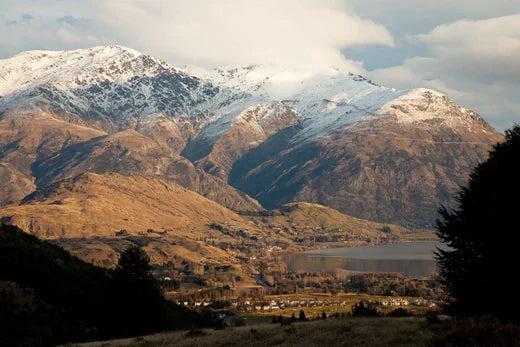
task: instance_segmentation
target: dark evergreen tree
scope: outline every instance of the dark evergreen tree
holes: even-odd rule
[[[451,313],[460,316],[470,316],[492,314],[502,319],[517,320],[520,305],[516,299],[517,288],[515,284],[518,260],[517,254],[520,238],[520,125],[516,125],[511,129],[506,131],[505,142],[495,145],[489,156],[488,160],[478,165],[471,173],[468,185],[460,189],[457,197],[458,205],[457,209],[451,211],[443,207],[440,211],[441,218],[437,222],[437,235],[451,249],[445,250],[438,250],[437,255],[442,281],[451,299],[450,306]]]
[[[161,288],[158,282],[153,276],[150,267],[150,259],[146,253],[138,246],[132,245],[122,253],[113,276],[116,296],[114,300],[115,307],[113,312],[119,317],[118,321],[113,323],[120,329],[121,334],[128,335],[138,335],[161,330],[167,328],[167,304],[162,294]]]
[[[305,314],[303,310],[300,310],[299,317],[299,321],[305,321],[307,320]]]

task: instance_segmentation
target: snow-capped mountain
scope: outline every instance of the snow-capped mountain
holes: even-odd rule
[[[418,226],[430,223],[438,204],[446,201],[458,184],[463,184],[467,172],[500,137],[478,114],[455,105],[447,96],[429,89],[397,90],[381,86],[363,77],[334,69],[282,68],[255,65],[209,69],[190,67],[176,68],[156,58],[119,45],[69,51],[28,51],[0,61],[0,175],[7,175],[14,188],[8,190],[9,201],[14,201],[42,186],[89,171],[98,172],[114,171],[128,175],[147,175],[173,181],[236,209],[256,209],[255,201],[229,184],[260,200],[267,208],[295,199],[322,203],[360,217],[383,221],[408,222]],[[423,176],[423,185],[415,184],[418,176]],[[434,151],[442,151],[440,156],[431,156]]]
[[[213,146],[202,155],[192,149],[206,147],[196,137],[187,147],[183,154],[207,171],[227,179],[234,186],[256,198],[267,207],[273,207],[282,202],[293,200],[319,202],[356,216],[376,220],[428,226],[435,220],[438,205],[449,203],[458,185],[464,184],[468,170],[486,156],[490,145],[502,137],[475,112],[457,106],[446,95],[430,89],[398,90],[381,86],[361,76],[332,69],[321,70],[312,74],[296,69],[276,69],[269,67],[251,65],[243,67],[229,67],[206,70],[186,68],[189,72],[213,83],[270,100],[279,100],[297,115],[291,125],[252,148],[236,135],[229,139],[231,133],[240,133],[237,128],[246,128],[243,124],[235,123],[225,136],[220,136]],[[241,150],[236,149],[236,143],[244,143]],[[230,154],[229,148],[235,149],[235,155]],[[229,164],[231,156],[238,158]]]
[[[111,45],[71,51],[30,51],[21,53],[12,58],[0,61],[0,114],[6,114],[29,110],[48,110],[59,115],[78,116],[89,125],[95,123],[107,129],[109,124],[114,131],[126,126],[129,121],[150,116],[167,116],[173,118],[186,118],[194,119],[209,112],[222,109],[234,100],[244,98],[243,93],[237,93],[188,75],[161,60],[125,47]]]
[[[214,85],[223,86],[250,94],[264,99],[281,101],[298,113],[301,128],[292,141],[296,143],[311,141],[319,137],[328,136],[332,131],[367,120],[393,115],[400,122],[405,123],[424,124],[429,121],[439,121],[450,127],[470,127],[472,122],[480,118],[475,112],[458,107],[450,101],[448,97],[434,90],[423,88],[404,90],[398,90],[381,86],[361,76],[331,68],[309,70],[293,68],[278,68],[253,65],[242,67],[221,67],[208,70],[186,67],[186,71],[205,80],[211,81]],[[453,112],[446,112],[448,108]]]
[[[96,124],[104,129],[119,130],[140,121],[145,127],[151,118],[160,116],[175,120],[187,118],[202,131],[201,136],[208,142],[214,142],[233,125],[243,110],[276,101],[282,102],[298,113],[301,129],[293,138],[294,144],[329,135],[331,131],[369,119],[393,113],[397,115],[398,120],[409,123],[439,118],[449,118],[443,111],[449,100],[443,95],[429,89],[397,90],[380,86],[360,76],[330,68],[310,72],[304,69],[284,69],[253,65],[242,67],[228,67],[209,70],[187,67],[185,72],[161,60],[125,47],[112,45],[71,51],[27,51],[0,62],[0,115],[29,110],[45,109],[69,117],[80,116],[78,123]],[[450,126],[462,125],[464,117],[445,119]],[[429,106],[417,113],[417,106],[421,108],[426,101]],[[415,108],[414,112],[406,112],[409,107]]]

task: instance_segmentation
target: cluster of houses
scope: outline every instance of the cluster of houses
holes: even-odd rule
[[[312,299],[303,299],[299,300],[271,300],[270,302],[262,303],[256,303],[254,304],[248,301],[242,303],[234,302],[231,304],[241,311],[272,311],[289,307],[311,307],[332,306],[330,305],[339,306],[345,306],[347,302],[342,301],[316,300]]]
[[[210,306],[212,303],[211,301],[207,301],[203,300],[204,301],[195,301],[190,303],[189,301],[178,301],[176,302],[179,306],[180,305],[187,307],[192,307],[197,308]]]
[[[376,301],[376,305],[383,306],[407,306],[411,305],[416,306],[425,306],[432,307],[436,306],[435,302],[428,300],[420,298],[410,301],[406,299],[397,298],[395,299],[381,299]]]
[[[231,300],[231,307],[232,307],[240,311],[272,311],[282,309],[289,307],[307,307],[342,306],[346,305],[346,301],[314,300],[316,299],[302,299],[300,300],[273,300],[266,302],[259,303],[246,300],[245,301]],[[204,300],[198,301],[179,301],[176,303],[187,307],[200,308],[211,306],[213,302]]]
[[[339,301],[312,299],[306,298],[308,299],[292,300],[273,300],[266,302],[259,303],[248,300],[231,300],[231,306],[237,310],[242,311],[273,311],[290,307],[314,307],[337,306],[346,306],[346,301]],[[436,306],[436,302],[420,298],[414,300],[410,300],[402,298],[389,298],[375,301],[375,304],[379,306],[391,307],[400,306],[425,306],[432,307]],[[187,307],[200,308],[211,306],[214,302],[207,300],[202,300],[198,301],[179,301],[176,303]]]

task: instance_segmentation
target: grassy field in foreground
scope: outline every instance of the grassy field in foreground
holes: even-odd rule
[[[411,317],[407,318],[388,318],[359,318],[331,319],[298,323],[294,323],[290,325],[268,324],[213,330],[206,329],[189,332],[183,331],[157,334],[141,337],[85,344],[84,346],[222,346],[269,346],[273,345],[286,346],[354,346],[426,346],[433,336],[424,318]]]

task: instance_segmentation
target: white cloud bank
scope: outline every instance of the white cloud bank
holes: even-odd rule
[[[393,38],[384,27],[373,22],[359,18],[339,1],[285,0],[259,0],[237,1],[227,0],[209,1],[203,0],[181,1],[154,0],[132,1],[118,0],[108,1],[97,0],[93,2],[104,23],[112,23],[123,42],[136,43],[146,51],[153,52],[177,64],[191,64],[207,66],[229,64],[249,64],[253,63],[283,65],[326,65],[348,70],[362,71],[361,63],[347,60],[341,53],[342,48],[353,45],[372,44],[393,45]]]
[[[458,103],[473,108],[502,130],[511,125],[513,121],[520,121],[520,14],[482,20],[461,20],[450,24],[438,26],[429,33],[416,35],[409,38],[425,45],[432,54],[428,57],[416,57],[408,59],[400,66],[375,70],[369,73],[370,77],[380,83],[399,88],[426,86],[446,93]]]
[[[33,49],[65,49],[111,43],[120,44],[160,57],[175,65],[186,64],[208,66],[231,64],[270,64],[288,66],[314,66],[325,65],[355,72],[363,72],[362,63],[346,59],[340,51],[346,47],[358,45],[394,45],[393,39],[386,28],[369,20],[361,19],[339,0],[250,0],[244,1],[222,0],[89,0],[74,3],[61,0],[39,2],[34,0],[6,0],[8,11],[0,15],[0,50],[7,51]],[[30,20],[21,21],[27,14],[31,16]]]

